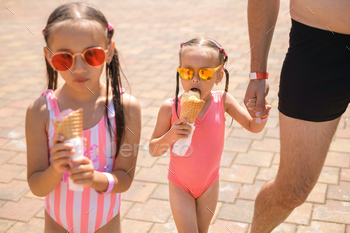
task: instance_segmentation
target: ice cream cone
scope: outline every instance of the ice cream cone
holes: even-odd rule
[[[195,98],[190,98],[192,97],[188,98],[187,98],[183,101],[181,101],[181,109],[180,118],[183,117],[189,118],[188,119],[190,124],[195,122],[195,120],[203,107],[205,103],[205,101]]]
[[[71,113],[64,118],[61,123],[58,123],[52,120],[56,133],[56,134],[60,134],[64,136],[66,141],[67,140],[74,138],[79,138],[83,137],[83,109],[79,109]]]

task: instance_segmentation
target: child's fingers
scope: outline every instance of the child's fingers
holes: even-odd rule
[[[175,122],[174,121],[174,125],[178,125],[187,124],[188,123],[188,119],[184,117],[183,117],[179,119]]]
[[[54,145],[51,152],[52,154],[56,153],[60,151],[69,151],[73,150],[73,145],[70,143],[58,143]]]
[[[62,143],[64,140],[64,136],[59,134],[57,134],[52,137],[52,141],[53,145],[57,144],[58,143]]]

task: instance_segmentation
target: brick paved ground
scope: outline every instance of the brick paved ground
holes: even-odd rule
[[[141,233],[176,232],[169,204],[167,173],[168,158],[151,158],[146,147],[155,123],[157,113],[161,103],[166,99],[173,96],[175,85],[174,76],[178,61],[177,53],[181,42],[196,36],[209,36],[218,40],[228,52],[230,59],[228,68],[235,67],[231,72],[230,93],[240,101],[244,95],[248,80],[249,64],[249,49],[246,15],[246,1],[219,0],[214,2],[209,0],[197,1],[193,0],[163,1],[159,0],[127,1],[89,1],[97,5],[116,28],[116,44],[123,57],[123,66],[131,87],[131,93],[138,98],[142,106],[142,145],[137,164],[137,173],[133,184],[129,191],[122,195],[123,200],[121,210],[123,231],[127,233]],[[34,196],[30,191],[26,181],[26,151],[24,129],[26,108],[45,88],[45,65],[42,49],[45,43],[40,32],[52,10],[66,0],[47,1],[2,0],[0,10],[0,191],[0,232],[42,232],[44,221],[43,199]],[[252,218],[254,199],[261,186],[276,175],[279,159],[279,136],[277,102],[277,94],[281,64],[287,48],[290,19],[287,14],[289,7],[283,0],[269,58],[270,89],[269,100],[274,107],[266,127],[262,133],[252,134],[245,131],[236,123],[226,130],[226,142],[221,167],[221,178],[219,202],[209,232],[228,232],[242,233],[248,232]],[[347,111],[341,120],[319,181],[305,204],[297,208],[286,221],[273,232],[297,233],[315,232],[350,233],[350,127],[346,117],[350,117],[350,111]],[[223,83],[215,88],[224,89]]]

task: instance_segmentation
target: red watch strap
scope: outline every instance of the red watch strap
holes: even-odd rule
[[[251,80],[262,79],[268,79],[268,77],[269,73],[265,72],[253,72],[252,74],[251,72],[249,76]]]

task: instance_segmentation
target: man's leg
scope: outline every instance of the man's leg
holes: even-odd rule
[[[251,233],[268,233],[281,223],[288,217],[295,207],[299,206],[306,200],[316,183],[323,166],[331,141],[337,127],[340,118],[331,121],[323,122],[314,122],[304,121],[288,117],[280,113],[280,138],[281,144],[280,159],[280,163],[277,175],[275,179],[268,182],[262,187],[256,199]]]

